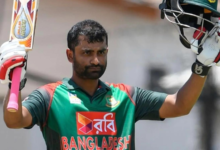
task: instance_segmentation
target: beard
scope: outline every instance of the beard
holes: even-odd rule
[[[94,65],[84,66],[80,65],[80,64],[76,59],[75,57],[74,59],[73,68],[78,77],[82,78],[83,79],[99,79],[104,73],[106,69],[107,65],[107,61],[106,60],[105,65]]]

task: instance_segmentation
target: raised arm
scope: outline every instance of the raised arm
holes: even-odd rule
[[[172,95],[168,95],[165,100],[159,111],[160,115],[161,118],[165,118],[176,117],[186,115],[190,112],[200,95],[204,86],[206,79],[206,77],[202,77],[198,75],[194,74],[193,73],[189,79],[178,92]]]
[[[192,51],[196,53],[197,55],[195,63],[192,66],[192,71],[193,73],[189,79],[177,93],[172,95],[168,95],[165,100],[164,104],[162,106],[159,111],[160,115],[161,118],[165,118],[174,117],[185,115],[189,113],[199,97],[201,93],[204,86],[205,80],[206,82],[206,77],[211,66],[220,66],[220,48],[219,39],[220,39],[217,32],[214,33],[214,34],[206,39],[203,45],[199,48],[200,41],[203,41],[200,39],[192,39],[197,42],[195,42],[191,46]]]
[[[30,114],[27,110],[27,109],[21,106],[21,94],[19,91],[19,101],[18,99],[19,108],[17,112],[9,112],[7,109],[8,102],[9,100],[10,90],[11,84],[10,86],[12,70],[16,67],[20,67],[22,68],[22,72],[20,82],[20,86],[19,90],[21,91],[24,86],[25,86],[26,80],[25,78],[24,80],[24,76],[26,72],[26,66],[27,60],[26,62],[27,55],[25,49],[25,47],[19,44],[18,40],[12,40],[1,45],[0,50],[0,79],[1,83],[5,84],[9,84],[9,89],[5,97],[4,102],[4,109],[3,107],[4,115],[4,120],[6,124],[9,128],[21,128],[30,125],[32,118]]]

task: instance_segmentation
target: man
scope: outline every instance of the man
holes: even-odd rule
[[[32,92],[23,102],[19,98],[19,110],[15,113],[8,112],[6,108],[8,101],[9,91],[4,101],[4,121],[9,128],[24,128],[31,129],[36,123],[41,128],[48,150],[91,149],[106,149],[110,150],[117,149],[135,149],[134,137],[135,133],[135,123],[139,120],[163,120],[167,118],[182,116],[188,114],[197,100],[203,88],[210,66],[218,55],[219,51],[219,46],[217,40],[218,36],[216,32],[211,36],[205,40],[205,46],[197,57],[201,62],[196,61],[192,66],[193,73],[185,84],[179,91],[174,94],[167,94],[147,90],[122,84],[116,84],[104,83],[99,79],[105,71],[107,65],[108,43],[108,36],[106,31],[98,22],[91,20],[85,20],[78,23],[72,27],[67,36],[68,48],[66,51],[67,59],[72,65],[73,72],[71,78],[65,78],[61,81],[54,83],[47,84]],[[4,65],[5,60],[17,55],[27,57],[23,55],[25,50],[23,46],[19,45],[17,41],[10,41],[3,44],[0,49],[1,59],[0,67]],[[6,77],[1,79],[2,82],[9,83],[10,79],[9,75],[12,68],[19,65],[9,66],[7,73],[0,75]],[[22,74],[20,89],[21,91],[25,84],[23,75]],[[23,61],[23,68],[24,75],[27,62]],[[210,54],[208,53],[215,50],[215,53]],[[207,60],[211,60],[207,65]],[[200,67],[200,72],[197,71]]]

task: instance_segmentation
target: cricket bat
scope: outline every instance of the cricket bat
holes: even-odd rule
[[[14,39],[18,39],[20,44],[23,44],[25,47],[27,52],[33,49],[33,45],[35,29],[39,4],[39,0],[13,0],[13,6],[12,17],[10,33],[10,40]],[[13,70],[12,79],[11,89],[10,93],[9,100],[7,107],[8,111],[12,112],[16,112],[18,109],[19,88],[22,68],[18,67]]]

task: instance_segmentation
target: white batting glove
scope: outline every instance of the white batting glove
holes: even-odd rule
[[[10,83],[12,78],[13,69],[17,67],[22,67],[22,72],[20,81],[23,80],[26,73],[27,59],[27,54],[25,50],[25,46],[24,45],[20,45],[18,40],[11,40],[13,41],[9,41],[2,44],[0,48],[0,82],[4,84],[6,83]]]
[[[206,66],[213,66],[215,65],[220,66],[220,64],[219,59],[215,58],[218,56],[220,48],[219,36],[217,32],[216,32],[210,37],[208,37],[202,46],[202,48],[200,49],[195,46],[198,46],[198,39],[191,47],[192,51],[196,53],[197,55],[197,60],[201,63]],[[193,40],[195,40],[194,38]]]
[[[202,35],[200,34],[196,31],[193,36],[194,37],[191,42],[192,43],[191,48],[192,51],[197,54],[196,58],[196,62],[192,65],[192,72],[199,75],[204,76],[206,76],[207,75],[209,70],[211,67],[212,66],[220,66],[220,40],[219,32],[217,31],[215,32],[205,40],[202,46],[198,48],[198,46],[203,39],[204,35],[204,34]]]

